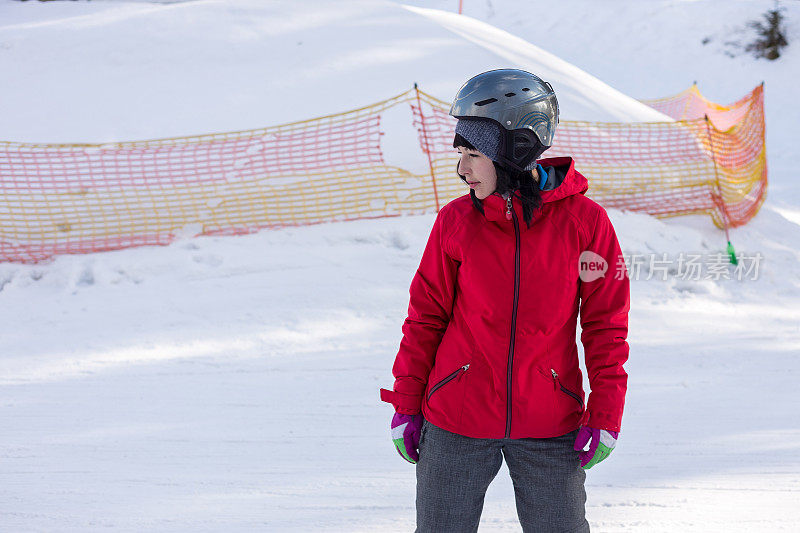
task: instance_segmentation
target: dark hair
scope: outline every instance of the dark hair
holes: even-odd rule
[[[529,228],[531,223],[533,212],[542,205],[542,198],[538,187],[533,178],[531,171],[518,171],[499,164],[493,161],[497,177],[496,190],[499,194],[512,193],[518,191],[517,197],[521,200],[524,219]],[[457,133],[452,144],[454,148],[462,147],[472,150],[477,150],[472,144]],[[478,199],[475,194],[474,189],[470,189],[470,194],[474,207],[483,214],[482,200]],[[458,172],[458,163],[456,170],[459,177],[466,183],[466,177]]]

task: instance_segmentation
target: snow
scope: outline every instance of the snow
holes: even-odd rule
[[[767,201],[751,223],[730,233],[739,254],[763,254],[756,280],[645,280],[648,268],[632,285],[630,384],[621,436],[613,456],[587,473],[587,514],[593,531],[796,531],[800,522],[800,418],[794,393],[800,372],[800,276],[800,188],[793,176],[798,157],[792,129],[799,119],[793,93],[799,63],[796,44],[776,64],[725,55],[724,34],[772,6],[772,2],[689,1],[603,2],[567,0],[522,18],[521,1],[465,2],[467,20],[417,7],[454,10],[456,2],[417,2],[413,9],[384,1],[234,2],[202,1],[164,4],[108,2],[11,2],[0,5],[0,72],[13,72],[0,87],[4,140],[104,142],[253,128],[354,108],[406,90],[414,81],[446,101],[472,73],[518,61],[520,66],[548,68],[574,99],[568,104],[577,119],[603,109],[581,90],[583,82],[620,104],[605,112],[636,115],[642,108],[630,99],[674,94],[696,80],[710,99],[732,102],[762,80],[766,82],[770,189]],[[400,459],[389,440],[390,405],[378,401],[378,388],[392,386],[391,368],[406,312],[409,285],[434,218],[429,215],[290,228],[243,236],[184,238],[169,245],[63,257],[37,265],[0,264],[0,525],[7,531],[408,531],[414,528],[414,468]],[[705,217],[656,218],[609,209],[626,254],[724,252],[724,234]],[[519,531],[510,479],[504,467],[487,493],[480,531]],[[791,30],[797,37],[800,6],[786,4]],[[487,22],[533,43],[525,46],[484,26]]]
[[[455,35],[434,15],[421,15],[392,2],[369,0],[304,0],[301,7],[292,2],[202,0],[175,4],[97,2],[50,6],[40,3],[6,3],[2,7],[0,68],[16,75],[4,80],[0,112],[4,119],[2,139],[23,142],[98,142],[147,139],[259,128],[351,110],[408,91],[416,81],[427,92],[449,102],[462,82],[481,70],[508,66],[508,50],[494,50]],[[557,59],[535,60],[536,47],[529,45],[514,58],[533,68],[548,64],[561,75],[563,119],[606,120],[669,120],[662,115]],[[615,95],[617,106],[607,109],[599,108],[579,95],[587,89]],[[46,20],[34,22],[31,12],[40,12]],[[493,32],[493,40],[505,37],[498,29]]]
[[[796,178],[799,153],[793,140],[800,117],[800,108],[797,104],[797,74],[800,61],[800,47],[789,44],[778,61],[756,60],[740,50],[756,35],[746,26],[749,21],[761,19],[764,12],[775,7],[774,0],[646,0],[635,2],[624,0],[603,0],[602,5],[594,0],[564,0],[560,2],[484,1],[464,0],[464,13],[527,40],[588,73],[598,77],[615,89],[636,99],[647,99],[676,94],[696,81],[702,93],[712,101],[725,104],[736,101],[761,82],[765,82],[765,99],[770,188],[769,206],[800,224],[800,182]],[[800,40],[800,2],[782,0],[790,42]],[[450,0],[407,0],[403,3],[453,12],[458,6]]]

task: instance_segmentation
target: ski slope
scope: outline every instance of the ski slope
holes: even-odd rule
[[[759,74],[766,80],[771,184],[768,201],[750,224],[731,233],[738,253],[763,253],[757,280],[647,280],[647,268],[632,284],[630,383],[620,442],[611,458],[588,472],[587,515],[593,531],[795,531],[800,523],[800,419],[793,390],[800,374],[799,226],[788,219],[800,203],[777,204],[776,191],[795,191],[788,169],[795,163],[790,121],[796,108],[772,109],[789,101],[787,79],[799,71],[793,49],[775,66],[713,53],[701,44],[707,26],[688,23],[680,37],[694,44],[679,55],[670,35],[654,31],[705,17],[703,24],[738,25],[745,4],[724,1],[627,3],[624,12],[584,1],[553,5],[538,18],[545,38],[534,38],[519,11],[522,1],[492,1],[492,14],[476,10],[474,20],[382,1],[232,2],[202,0],[184,3],[108,2],[7,3],[0,5],[0,71],[16,73],[1,84],[2,139],[34,141],[104,141],[245,129],[349,109],[403,91],[414,81],[445,100],[472,74],[516,61],[527,68],[548,68],[561,79],[574,118],[598,119],[594,112],[633,117],[646,113],[633,98],[675,93],[693,81],[673,78],[679,63],[693,75],[692,56],[718,70],[699,81],[710,97],[743,94]],[[390,406],[379,401],[377,388],[389,386],[411,280],[435,216],[429,215],[283,229],[236,237],[201,237],[162,247],[144,247],[83,256],[65,256],[37,265],[0,265],[0,531],[409,531],[414,529],[414,468],[400,459],[389,440]],[[645,215],[609,210],[625,253],[723,252],[724,234],[701,216],[659,220]],[[505,466],[488,491],[480,531],[519,531],[512,486]],[[582,83],[619,102],[609,110],[591,100]],[[568,21],[572,41],[551,38],[559,15]],[[485,27],[488,22],[530,41],[528,47]]]
[[[796,177],[800,154],[793,139],[800,119],[800,108],[797,104],[796,80],[800,61],[800,47],[789,45],[778,61],[756,60],[742,50],[756,35],[746,23],[761,19],[764,12],[775,7],[773,0],[695,0],[691,1],[649,0],[634,2],[627,0],[566,0],[559,2],[525,2],[521,0],[485,1],[463,0],[465,19],[474,18],[525,39],[585,72],[596,76],[615,89],[636,99],[656,98],[681,92],[696,81],[702,93],[715,102],[726,104],[736,101],[756,85],[764,81],[770,187],[768,205],[800,224],[800,181]],[[800,2],[784,1],[779,4],[783,8],[790,43],[800,42]],[[457,2],[450,0],[406,0],[416,7],[455,11]]]
[[[422,89],[442,99],[451,100],[461,83],[479,71],[508,66],[510,60],[536,71],[546,67],[559,75],[555,87],[562,92],[563,119],[619,121],[657,121],[670,119],[557,58],[536,59],[538,48],[529,44],[512,58],[504,51],[454,34],[442,21],[388,1],[354,0],[335,2],[320,0],[258,2],[253,0],[202,0],[176,3],[81,2],[65,4],[7,3],[1,7],[0,34],[3,42],[0,69],[16,74],[4,79],[0,113],[4,118],[1,139],[25,142],[99,142],[146,139],[258,128],[351,110],[405,92],[417,81]],[[616,105],[601,108],[583,94],[588,90],[610,96]],[[514,39],[513,35],[482,25],[494,32],[493,39]]]

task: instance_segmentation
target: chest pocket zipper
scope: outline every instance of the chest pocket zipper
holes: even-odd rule
[[[470,365],[466,364],[450,374],[441,380],[435,385],[431,389],[428,394],[428,401],[434,393],[435,392],[444,385],[446,384],[468,369]]]
[[[561,391],[570,396],[577,401],[580,405],[582,409],[584,405],[582,400],[580,396],[563,386],[560,381],[557,372],[551,368],[551,372],[553,377],[554,387],[557,385]]]

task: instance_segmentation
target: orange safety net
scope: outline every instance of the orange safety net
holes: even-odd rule
[[[559,124],[553,145],[544,157],[571,156],[576,160],[576,166],[589,180],[588,196],[607,207],[647,213],[661,218],[691,214],[708,214],[719,228],[742,226],[754,216],[765,199],[767,183],[763,86],[758,86],[746,97],[731,106],[720,106],[704,100],[695,87],[675,97],[645,102],[678,122],[644,123],[614,123],[563,121]],[[455,188],[463,190],[460,181],[453,179],[457,158],[452,147],[454,119],[448,115],[449,105],[420,91],[422,104],[412,103],[415,124],[420,134],[422,148],[431,158],[431,165],[438,184],[448,183],[447,192]]]
[[[414,88],[398,96],[352,111],[264,129],[167,139],[101,144],[40,144],[0,142],[0,261],[34,262],[64,253],[87,253],[142,245],[167,244],[181,236],[246,234],[266,228],[433,212],[468,190],[454,172],[457,156],[451,145],[455,121],[447,113],[448,105]],[[664,217],[696,212],[710,214],[716,224],[742,225],[757,212],[767,190],[762,87],[731,107],[696,104],[691,90],[675,97],[647,103],[658,109],[709,113],[711,126],[696,117],[677,117],[681,122],[634,124],[562,122],[548,155],[572,155],[590,182],[589,196],[609,207],[641,211]],[[408,104],[430,169],[415,173],[386,163],[381,146],[382,124],[387,111]],[[727,124],[727,131],[718,131],[712,124]]]
[[[417,177],[402,169],[385,165],[381,148],[381,116],[386,110],[408,100],[411,92],[353,111],[280,126],[247,131],[158,140],[101,144],[50,144],[0,143],[0,261],[34,262],[62,253],[86,253],[141,245],[166,244],[181,236],[246,234],[265,228],[425,212],[435,208],[434,202]]]
[[[691,124],[707,155],[711,157],[716,179],[715,186],[710,186],[708,193],[715,206],[707,211],[718,227],[736,227],[746,224],[758,211],[765,200],[768,182],[765,134],[764,87],[763,82],[740,100],[728,106],[719,105],[710,101],[703,96],[695,84],[680,94],[667,98],[642,101],[648,105],[682,123]]]

